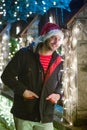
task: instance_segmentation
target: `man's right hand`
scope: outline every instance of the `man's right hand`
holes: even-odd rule
[[[25,90],[23,94],[23,97],[26,99],[30,99],[39,98],[39,96],[33,92],[29,90]]]

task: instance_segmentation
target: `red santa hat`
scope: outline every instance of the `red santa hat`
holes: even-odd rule
[[[62,31],[59,26],[60,25],[56,25],[58,24],[48,22],[48,23],[45,24],[42,29],[39,37],[35,39],[35,41],[36,45],[41,42],[45,42],[46,40],[52,36],[57,35],[61,38],[60,43],[61,46],[63,39],[64,35]]]
[[[49,23],[46,23],[43,27],[41,31],[40,36],[43,42],[49,38],[54,35],[58,35],[61,39],[63,39],[63,35],[64,36],[62,31],[59,26],[60,25],[56,25],[58,24],[47,22]]]

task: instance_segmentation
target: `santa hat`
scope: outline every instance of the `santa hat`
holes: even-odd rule
[[[61,42],[64,36],[63,32],[62,31],[59,26],[60,25],[56,25],[58,24],[48,22],[48,23],[45,24],[42,29],[40,35],[36,41],[39,42],[44,42],[45,41],[52,36],[57,35],[61,38]]]

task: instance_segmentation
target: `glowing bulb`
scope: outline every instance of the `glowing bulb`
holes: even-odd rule
[[[61,118],[61,122],[63,122],[63,118]]]
[[[3,5],[4,6],[6,6],[5,2]]]
[[[45,8],[44,11],[45,12],[46,12]]]
[[[1,9],[3,9],[2,5],[0,8]]]
[[[3,10],[3,16],[6,16],[6,10]]]
[[[11,46],[11,43],[9,41],[8,45]]]
[[[56,5],[56,2],[54,0],[53,5]]]
[[[75,28],[73,29],[75,30],[73,30],[75,34],[79,33],[79,28],[77,27]]]
[[[37,1],[35,1],[36,6],[37,5]]]
[[[46,4],[45,1],[42,1],[42,4],[45,5]]]
[[[15,1],[15,4],[17,4],[17,1]]]
[[[53,20],[53,17],[51,16],[50,15],[49,20],[52,24]]]
[[[0,26],[2,24],[1,20],[0,22]]]
[[[44,10],[46,10],[46,7],[43,7]]]
[[[18,15],[14,14],[14,18],[15,17]]]
[[[31,10],[29,13],[32,14]]]
[[[17,15],[17,12],[14,12],[14,17],[18,16]]]
[[[18,22],[20,19],[21,18],[17,18]]]
[[[17,6],[17,9],[19,9],[19,6]]]
[[[74,49],[76,47],[77,43],[77,39],[75,38],[73,38],[72,41],[72,48]]]
[[[24,41],[23,40],[22,38],[19,38],[19,41],[20,43]]]
[[[4,51],[7,49],[4,47],[1,49]]]
[[[26,4],[26,7],[29,7],[29,4]]]
[[[4,42],[4,41],[8,39],[8,35],[7,34],[3,34],[2,41],[3,39],[3,44]]]
[[[27,14],[27,18],[28,17],[31,15]]]
[[[72,123],[72,122],[69,122],[70,126],[74,125]]]
[[[28,35],[27,39],[29,42],[30,44],[33,40],[33,37],[29,36]]]

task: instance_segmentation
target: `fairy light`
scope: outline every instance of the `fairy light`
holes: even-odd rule
[[[73,31],[76,35],[79,31],[79,29],[76,25],[76,29],[75,27]]]
[[[44,9],[44,12],[46,12],[46,9]]]
[[[46,4],[45,1],[42,1],[42,4],[45,5]]]
[[[2,0],[3,4],[5,1],[6,0]]]
[[[32,14],[31,10],[29,13],[30,14]]]
[[[53,5],[56,5],[56,2],[54,0]]]
[[[2,21],[0,21],[0,26],[2,23]]]
[[[20,19],[21,18],[17,18],[18,22]]]
[[[8,46],[11,46],[11,43],[9,41]]]
[[[15,1],[15,5],[16,4],[19,2]]]
[[[1,105],[0,110],[0,117],[2,117],[4,121],[5,120],[7,122],[8,126],[13,126],[12,127],[13,130],[14,128],[14,123],[13,118],[11,113],[10,115],[10,110],[12,106],[12,101],[7,98],[3,97],[5,96],[0,95],[0,107]],[[4,106],[5,106],[5,107],[4,108]],[[9,128],[10,127],[8,127],[8,128]]]
[[[1,9],[3,9],[2,5],[0,8]]]
[[[17,10],[18,9],[21,7],[17,6]]]
[[[3,6],[4,7],[7,5],[4,3]]]
[[[27,14],[27,18],[28,17],[31,15]]]
[[[49,22],[53,23],[51,22],[53,22],[53,17],[51,15],[49,18]]]
[[[29,4],[27,2],[26,7],[29,7]]]
[[[16,28],[16,34],[18,35],[20,32],[20,27],[18,25]]]
[[[15,12],[14,15],[15,18],[17,16],[17,12]]]
[[[6,16],[6,10],[3,10],[3,16]]]
[[[36,6],[38,4],[36,0],[35,3]]]
[[[61,122],[63,122],[63,118],[61,118]]]
[[[74,124],[71,122],[69,122],[70,126],[72,126]]]
[[[11,38],[9,44],[8,42],[10,52],[9,50],[9,53],[8,57],[10,60],[19,49],[20,47],[18,40],[18,38],[14,39],[15,38]],[[15,42],[15,47],[14,45]]]
[[[44,12],[46,12],[46,7],[43,7]]]
[[[51,7],[55,7],[53,8],[57,7],[65,9],[69,11],[70,11],[69,7],[68,7],[71,0],[65,0],[69,2],[68,3],[64,1],[63,2],[64,4],[62,5],[62,0],[59,1],[61,2],[57,2],[57,0],[32,0],[34,1],[30,0],[24,0],[22,1],[18,0],[12,1],[14,0],[10,1],[12,0],[1,0],[0,9],[1,7],[0,12],[0,14],[3,14],[4,18],[3,16],[3,21],[7,22],[6,21],[8,22],[12,20],[15,21],[19,20],[14,17],[19,17],[21,21],[22,20],[27,20],[27,17],[29,17],[27,14],[30,12],[37,14],[43,15],[43,14],[47,12],[47,9],[48,11]],[[6,7],[6,12],[3,13],[3,11]],[[14,10],[15,11],[19,12],[16,14],[14,14]],[[5,22],[1,23],[3,24]],[[10,7],[12,8],[9,8]]]
[[[23,38],[20,37],[19,39],[19,43],[22,43],[23,42]]]
[[[2,44],[3,42],[4,41],[8,40],[8,36],[5,32],[2,37]]]
[[[33,37],[29,36],[27,36],[28,43],[32,43],[33,39]]]
[[[73,120],[77,117],[75,116],[76,112],[76,109],[78,97],[77,94],[78,92],[76,80],[77,74],[77,58],[76,53],[77,39],[79,35],[81,28],[82,30],[82,24],[81,26],[80,22],[76,22],[73,26],[71,30],[71,32],[70,34],[68,30],[65,35],[66,37],[64,41],[63,48],[63,53],[65,56],[64,70],[63,83],[62,83],[64,91],[64,99],[63,101],[65,114],[64,116],[67,120],[68,118],[69,125],[72,126],[73,124]]]

